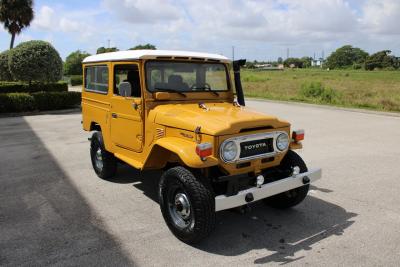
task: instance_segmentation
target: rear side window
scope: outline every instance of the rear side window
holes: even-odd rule
[[[105,94],[109,93],[108,92],[108,82],[109,76],[108,67],[106,66],[91,66],[85,68],[85,90],[87,91],[100,93]]]

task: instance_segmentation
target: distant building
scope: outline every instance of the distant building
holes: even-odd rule
[[[256,69],[261,70],[283,70],[283,64],[280,64],[276,67],[271,64],[267,63],[265,64],[258,64],[254,65]]]
[[[313,59],[311,62],[311,66],[314,67],[322,67],[323,63],[324,65],[325,60],[322,58],[318,58],[320,59]]]

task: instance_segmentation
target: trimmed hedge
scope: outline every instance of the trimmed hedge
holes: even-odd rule
[[[14,49],[10,50],[8,59],[9,69],[14,79],[16,80],[29,82],[36,81],[44,83],[57,82],[62,78],[62,73],[63,65],[61,57],[57,51],[50,43],[43,41],[37,41],[30,41],[21,43],[16,47]]]
[[[71,86],[75,86],[84,84],[83,83],[83,80],[82,75],[73,75],[75,76],[70,76],[70,80]]]
[[[1,53],[0,54],[0,81],[11,81],[13,80],[9,69],[8,63],[9,51],[11,50],[8,50]]]
[[[35,109],[35,103],[34,99],[30,94],[24,93],[10,93],[8,94],[0,94],[0,113],[9,112],[15,112],[30,111]]]
[[[64,82],[53,83],[43,84],[36,83],[32,84],[31,85],[19,82],[0,82],[0,94],[3,93],[23,93],[44,92],[67,92],[68,90],[68,84]]]
[[[13,112],[20,112],[38,110],[40,111],[45,110],[55,110],[69,108],[74,107],[80,105],[81,101],[81,92],[37,92],[32,94],[24,93],[16,93],[0,94],[0,113]]]
[[[54,110],[72,107],[80,104],[81,100],[81,93],[79,92],[39,92],[31,94],[35,101],[35,107],[39,110]]]

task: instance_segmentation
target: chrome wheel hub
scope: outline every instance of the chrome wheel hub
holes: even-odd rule
[[[184,228],[188,227],[189,225],[193,224],[194,221],[192,216],[191,205],[189,199],[185,193],[181,192],[177,192],[169,198],[169,212],[174,224],[178,227],[183,229]]]
[[[178,193],[175,197],[175,208],[178,214],[182,219],[187,220],[190,216],[190,204],[186,195],[182,193]]]
[[[101,148],[98,148],[95,154],[95,162],[96,166],[100,171],[103,167],[102,153]]]

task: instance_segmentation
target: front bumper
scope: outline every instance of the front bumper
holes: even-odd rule
[[[314,169],[307,172],[296,175],[282,179],[277,181],[264,184],[260,187],[254,187],[244,190],[238,192],[238,194],[232,196],[220,195],[215,197],[215,211],[219,211],[237,207],[259,200],[275,195],[279,194],[283,192],[309,184],[321,178],[322,174],[322,169]],[[251,193],[253,198],[251,201],[245,196]],[[308,177],[307,182],[308,183],[304,183],[304,177]]]

